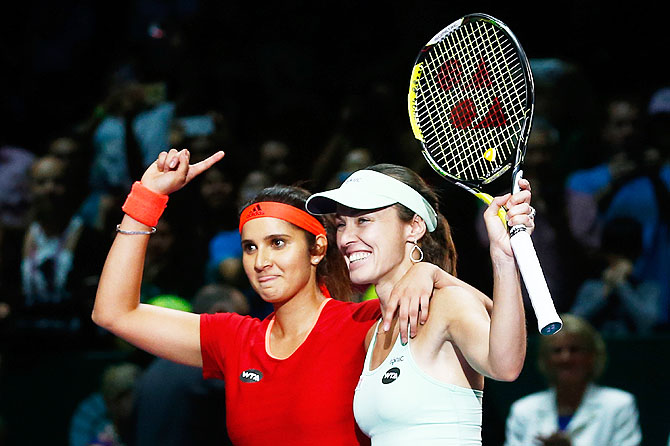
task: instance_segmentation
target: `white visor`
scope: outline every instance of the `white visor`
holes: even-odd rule
[[[356,172],[349,176],[339,188],[314,194],[307,199],[306,207],[307,211],[315,215],[335,213],[338,204],[354,209],[367,210],[382,208],[398,203],[403,205],[418,215],[425,221],[428,231],[433,232],[437,225],[437,214],[433,208],[416,190],[402,182],[384,174],[371,170],[364,169]]]

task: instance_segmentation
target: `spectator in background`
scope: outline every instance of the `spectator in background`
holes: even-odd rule
[[[564,176],[576,169],[591,166],[600,160],[599,153],[586,146],[593,137],[591,129],[597,127],[593,121],[598,103],[595,98],[592,83],[583,67],[577,63],[557,58],[531,58],[530,62],[535,85],[535,115],[545,117],[559,132],[561,149],[553,159],[552,168],[560,176]]]
[[[575,172],[568,177],[566,183],[566,209],[570,210],[569,228],[573,236],[584,248],[587,261],[596,252],[604,224],[610,220],[622,217],[636,219],[642,226],[642,252],[634,266],[635,276],[641,280],[652,280],[659,284],[661,291],[659,303],[662,317],[661,326],[667,326],[670,295],[670,148],[666,135],[670,118],[670,89],[661,89],[652,96],[645,115],[641,115],[635,102],[618,99],[607,104],[609,120],[604,133],[605,141],[611,141],[610,157],[606,161],[595,167]]]
[[[23,238],[21,265],[21,297],[12,310],[15,341],[31,343],[35,341],[34,347],[47,348],[53,341],[55,345],[75,347],[94,340],[91,336],[93,328],[90,319],[99,270],[104,261],[104,246],[100,234],[92,228],[85,226],[81,217],[77,213],[80,201],[74,188],[76,175],[69,171],[67,163],[52,155],[47,155],[36,160],[31,170],[32,219]],[[72,342],[63,342],[66,338]]]
[[[84,135],[76,136],[60,136],[55,138],[48,144],[47,153],[65,162],[67,175],[73,183],[71,190],[73,195],[70,199],[79,201],[80,205],[77,214],[82,218],[85,225],[101,230],[103,227],[104,215],[106,211],[105,200],[110,199],[108,194],[93,193],[89,185],[93,154],[93,147],[91,141],[86,139]]]
[[[527,446],[531,445],[554,446],[636,446],[641,444],[641,433],[635,399],[633,395],[623,390],[594,384],[604,371],[606,360],[606,346],[601,336],[586,320],[570,314],[562,314],[563,327],[557,334],[540,337],[538,360],[538,366],[549,385],[549,389],[526,396],[512,404],[507,421],[505,446]]]
[[[234,181],[234,177],[230,171],[225,167],[216,165],[204,173],[199,180],[198,196],[196,202],[199,208],[200,218],[199,236],[205,240],[209,241],[219,232],[223,230],[237,230],[237,210],[234,206],[237,189]]]
[[[292,153],[291,149],[287,143],[281,141],[269,139],[262,143],[259,150],[260,154],[260,162],[259,169],[270,177],[273,184],[291,184],[297,179],[293,170]]]
[[[121,446],[129,444],[132,437],[132,417],[136,383],[141,373],[141,367],[131,363],[122,363],[107,367],[103,373],[100,390],[85,398],[77,407],[71,419],[69,435],[69,446]]]
[[[28,150],[21,148],[4,145],[0,147],[0,225],[11,228],[24,228],[27,222],[30,203],[29,186],[29,174],[30,168],[35,159],[35,155]]]
[[[251,170],[242,180],[238,192],[236,203],[237,209],[240,209],[244,204],[250,200],[265,188],[273,185],[273,179],[269,174],[260,170]]]
[[[605,116],[601,125],[600,139],[595,151],[601,154],[601,163],[593,168],[575,171],[567,177],[566,204],[571,211],[569,214],[569,228],[574,238],[587,250],[597,248],[600,237],[602,213],[606,211],[606,203],[600,203],[611,191],[617,192],[635,170],[644,150],[642,139],[642,110],[637,101],[629,97],[614,97],[609,100],[604,107]]]
[[[201,369],[180,364],[157,357],[147,368],[139,379],[136,393],[135,446],[193,446],[218,444],[223,445],[232,444],[227,436],[225,426],[225,406],[224,383],[218,380],[203,380]],[[198,313],[234,312],[244,315],[249,314],[250,306],[240,291],[230,286],[218,284],[213,284],[202,287],[196,295],[193,304],[193,312]]]
[[[166,87],[164,83],[141,83],[137,81],[124,79],[114,82],[104,103],[98,107],[97,112],[101,120],[93,132],[93,143],[95,150],[91,174],[91,182],[94,190],[104,192],[111,188],[121,187],[126,188],[130,186],[131,178],[139,177],[144,170],[162,150],[168,149],[168,142],[175,109],[174,104],[166,99]]]
[[[660,286],[655,280],[639,280],[634,271],[634,265],[641,252],[642,247],[641,226],[636,220],[629,218],[617,218],[605,223],[599,250],[603,266],[598,276],[586,280],[579,288],[571,312],[588,320],[603,334],[648,334],[663,317],[659,308]]]
[[[222,277],[219,267],[221,262],[228,260],[233,263],[242,256],[239,233],[237,227],[237,209],[235,205],[237,189],[236,176],[227,166],[215,165],[194,181],[195,188],[182,191],[187,195],[176,196],[185,213],[190,216],[186,232],[192,240],[189,247],[191,258],[202,262],[198,272],[200,280],[209,283],[221,281]],[[232,273],[223,275],[224,281],[232,284],[237,284],[232,278],[236,275]],[[217,260],[207,263],[210,252],[216,253]]]
[[[5,334],[6,322],[11,310],[11,306],[16,304],[19,300],[20,292],[20,281],[17,279],[20,275],[21,240],[29,220],[30,204],[30,169],[35,160],[35,155],[28,150],[1,144],[0,149],[0,291],[0,337]]]
[[[88,446],[92,439],[96,438],[100,433],[104,432],[107,427],[111,423],[104,398],[100,391],[96,391],[79,402],[70,420],[69,433],[69,446]]]
[[[191,223],[183,219],[184,215],[178,212],[166,212],[164,216],[158,223],[155,237],[151,237],[147,247],[141,292],[142,303],[160,295],[178,295],[190,301],[198,288],[204,283],[203,274],[204,263],[198,259],[194,259],[190,243],[192,238],[180,236],[186,234]]]
[[[47,153],[65,162],[68,176],[73,176],[72,181],[76,182],[73,188],[78,200],[83,200],[89,189],[88,183],[89,179],[88,174],[91,168],[92,148],[88,147],[77,138],[70,136],[61,136],[53,139],[49,144],[47,149]]]
[[[369,149],[358,147],[345,151],[344,156],[328,183],[326,183],[326,189],[338,188],[351,174],[358,170],[363,169],[373,164],[372,155]]]

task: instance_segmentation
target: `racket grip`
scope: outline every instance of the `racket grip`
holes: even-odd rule
[[[523,226],[513,228],[510,240],[513,251],[527,290],[537,319],[539,332],[544,335],[550,335],[560,330],[562,326],[562,322],[556,310],[530,236]]]

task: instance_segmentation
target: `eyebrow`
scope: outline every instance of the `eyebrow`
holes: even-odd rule
[[[272,239],[281,237],[282,238],[292,238],[292,236],[288,234],[282,233],[279,233],[275,234],[270,234],[262,238],[262,240],[270,240]],[[249,239],[245,239],[241,240],[241,243],[253,243],[253,241]]]

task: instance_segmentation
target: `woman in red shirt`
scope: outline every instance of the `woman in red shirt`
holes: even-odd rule
[[[126,214],[117,229],[118,234],[109,252],[99,285],[93,315],[96,323],[140,348],[158,356],[187,365],[202,367],[205,377],[225,378],[228,432],[236,445],[354,445],[370,441],[356,428],[352,408],[353,394],[365,356],[364,341],[366,333],[381,313],[378,301],[355,303],[341,301],[351,289],[346,266],[334,243],[329,246],[323,217],[314,217],[303,210],[309,192],[294,187],[276,187],[265,191],[241,212],[240,221],[244,269],[253,287],[263,299],[273,305],[275,311],[263,321],[229,312],[203,316],[140,303],[140,286],[147,243],[169,194],[179,189],[224,157],[220,152],[197,164],[189,165],[189,151],[163,153],[145,172],[140,183],[136,183],[124,207]],[[424,283],[432,289],[432,280],[425,278]]]

